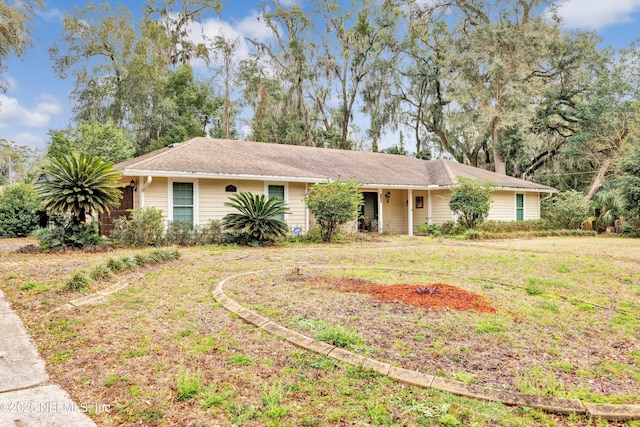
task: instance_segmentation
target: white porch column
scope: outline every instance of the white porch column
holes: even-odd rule
[[[433,225],[432,220],[432,203],[431,190],[428,190],[427,210],[427,221],[428,225]]]
[[[383,195],[383,191],[382,189],[378,189],[378,233],[382,233],[384,231],[383,228],[383,201],[382,203]]]
[[[305,203],[305,229],[304,234],[308,234],[309,233],[310,219],[310,214],[308,206],[309,205]],[[305,182],[305,196],[309,195],[308,194],[309,188],[309,184]]]
[[[413,194],[412,189],[408,189],[408,198],[407,202],[408,212],[408,233],[409,237],[414,235],[413,230]]]
[[[146,180],[143,184],[142,181],[142,177],[139,177],[140,181],[138,185],[139,199],[139,207],[144,209],[145,205],[145,194],[146,190],[152,182],[153,179],[152,176],[147,176]]]

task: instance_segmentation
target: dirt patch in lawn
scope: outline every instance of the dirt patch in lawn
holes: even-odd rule
[[[450,285],[441,283],[423,284],[403,284],[379,285],[362,279],[344,278],[313,277],[308,279],[309,284],[322,286],[347,292],[353,292],[367,294],[381,301],[394,301],[434,311],[456,310],[461,311],[470,310],[487,313],[495,313],[496,309],[487,302],[484,297]]]

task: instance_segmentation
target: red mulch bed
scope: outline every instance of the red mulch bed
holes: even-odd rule
[[[398,302],[434,311],[457,310],[461,311],[472,310],[478,312],[495,313],[496,309],[489,304],[484,297],[447,284],[436,283],[427,285],[419,284],[405,284],[379,285],[360,279],[316,277],[304,280],[309,284],[320,285],[349,292],[368,294],[381,301],[387,301]],[[418,292],[419,288],[431,290],[438,287],[433,295]]]

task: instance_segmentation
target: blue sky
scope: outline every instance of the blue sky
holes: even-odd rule
[[[11,58],[6,62],[7,68],[3,78],[9,82],[9,89],[6,94],[0,95],[0,139],[11,140],[18,144],[40,149],[45,148],[47,130],[65,128],[69,123],[72,107],[69,97],[72,85],[72,79],[61,80],[54,75],[47,48],[60,36],[62,15],[72,9],[72,5],[82,6],[85,2],[79,1],[48,0],[46,9],[39,12],[33,25],[33,35],[34,47],[21,59]],[[626,47],[634,40],[640,37],[640,0],[566,0],[559,9],[568,29],[577,28],[596,30],[604,40],[602,45],[619,49]],[[223,10],[220,17],[207,20],[202,27],[205,32],[214,35],[221,31],[227,35],[265,39],[269,35],[264,26],[256,18],[259,10],[257,1],[223,0]],[[144,4],[143,0],[122,0],[134,13],[139,11]],[[246,44],[241,47],[245,53],[248,49]]]

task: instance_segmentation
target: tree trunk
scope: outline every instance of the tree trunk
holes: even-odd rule
[[[500,149],[500,145],[499,126],[500,118],[495,117],[492,124],[492,131],[491,129],[492,137],[494,160],[494,172],[501,174],[506,175],[506,164],[503,158]]]
[[[614,157],[606,157],[600,166],[597,175],[595,176],[587,193],[587,196],[590,200],[595,194],[602,186],[604,181],[604,177],[614,162]]]

